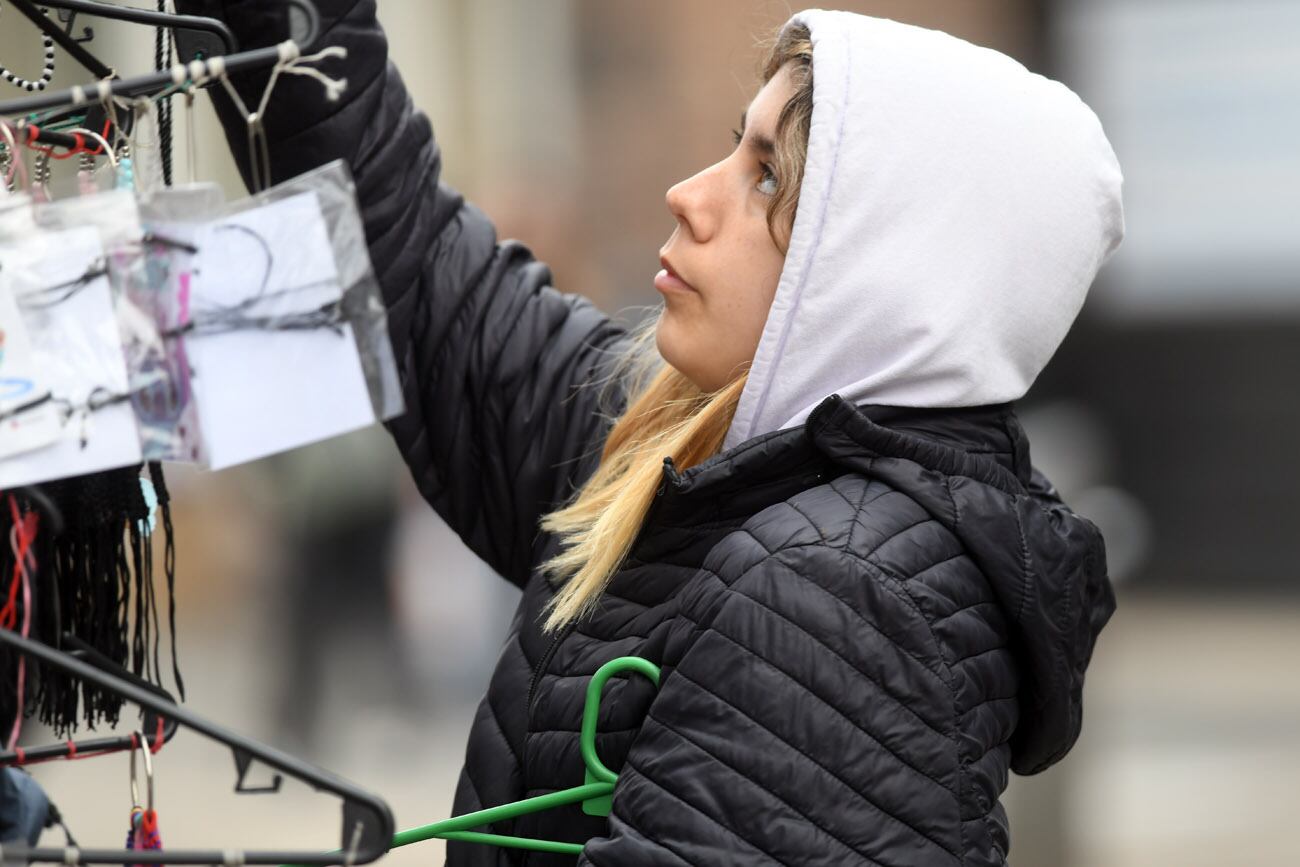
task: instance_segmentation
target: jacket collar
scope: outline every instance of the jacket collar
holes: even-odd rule
[[[812,412],[804,425],[760,435],[679,473],[668,459],[664,471],[664,495],[656,520],[676,525],[745,516],[846,471],[861,470],[876,456],[907,459],[944,475],[970,477],[1012,494],[1022,492],[1029,481],[1030,467],[1027,440],[1010,404],[983,407],[927,409],[874,405],[856,406],[832,394]]]
[[[857,458],[863,451],[872,456],[903,458],[945,475],[969,477],[992,485],[1008,493],[1019,493],[1030,480],[1028,441],[1010,404],[957,408],[919,408],[872,405],[856,407],[834,394],[817,407],[805,426],[811,438],[822,451],[837,458]]]

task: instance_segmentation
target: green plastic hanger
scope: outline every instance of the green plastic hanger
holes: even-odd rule
[[[559,854],[579,855],[584,847],[580,844],[508,836],[470,830],[481,826],[579,802],[588,815],[608,816],[612,807],[612,795],[618,776],[606,767],[596,753],[595,740],[599,708],[604,686],[613,675],[628,671],[641,673],[659,687],[660,669],[648,660],[638,657],[621,657],[606,663],[593,676],[587,691],[580,737],[581,753],[586,767],[585,784],[564,790],[486,809],[400,832],[394,836],[391,849],[436,838]]]
[[[604,686],[611,676],[626,671],[641,673],[658,687],[661,669],[641,657],[621,657],[606,663],[593,676],[587,691],[580,737],[581,752],[587,770],[584,785],[478,811],[398,833],[394,837],[392,848],[436,838],[478,843],[550,853],[577,855],[582,852],[582,844],[530,839],[472,831],[475,827],[580,802],[588,815],[608,816],[612,806],[612,795],[618,776],[606,767],[596,753],[595,740],[599,707]]]

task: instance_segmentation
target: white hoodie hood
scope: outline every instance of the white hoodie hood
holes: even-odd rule
[[[814,104],[805,173],[785,266],[724,448],[770,431],[800,425],[823,398],[836,392],[849,402],[918,407],[958,407],[1010,402],[1023,396],[1056,350],[1076,317],[1098,270],[1120,244],[1124,230],[1120,166],[1095,114],[1067,86],[1035,74],[1001,53],[973,45],[944,33],[853,13],[812,10],[796,14],[787,24],[805,23],[813,41]]]

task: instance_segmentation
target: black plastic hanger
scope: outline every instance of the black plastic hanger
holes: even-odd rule
[[[238,41],[224,21],[209,17],[175,14],[122,6],[95,0],[41,0],[39,7],[74,12],[111,20],[210,34],[217,38],[227,54],[238,52]],[[74,46],[80,47],[78,40],[69,34],[59,22],[47,18],[33,0],[8,0],[21,12],[76,58]],[[103,78],[112,74],[102,63],[98,69],[90,69],[91,73]],[[80,56],[77,61],[85,64]]]
[[[172,739],[178,727],[175,719],[146,710],[140,727],[147,742],[141,745],[136,735],[74,740],[40,746],[21,748],[11,751],[0,751],[0,766],[22,766],[64,758],[109,754],[144,746],[155,752]],[[73,635],[64,632],[59,642],[73,658],[82,660],[102,670],[152,692],[174,706],[175,701],[170,693],[128,671]]]
[[[316,790],[338,796],[343,800],[341,842],[338,852],[245,850],[146,850],[30,847],[23,845],[0,846],[0,862],[88,864],[215,864],[219,865],[278,864],[324,865],[329,864],[365,864],[376,860],[388,851],[394,834],[394,821],[388,805],[381,798],[305,761],[228,730],[144,688],[102,670],[89,663],[8,630],[0,630],[0,642],[34,659],[113,693],[153,714],[230,747],[237,768],[236,792],[277,791],[283,775],[306,783]],[[271,785],[256,788],[244,786],[245,775],[254,760],[276,771]]]
[[[30,0],[9,0],[14,9],[26,17],[96,78],[113,78],[113,71],[65,31],[59,23],[50,19]]]

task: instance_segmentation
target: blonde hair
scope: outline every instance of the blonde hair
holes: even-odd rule
[[[545,575],[565,581],[548,606],[544,630],[555,631],[591,613],[610,579],[630,553],[663,480],[665,458],[670,458],[679,469],[691,468],[716,454],[721,448],[747,380],[746,370],[717,392],[705,392],[661,359],[653,343],[655,321],[650,320],[636,335],[612,377],[630,396],[626,410],[616,419],[604,443],[599,465],[570,503],[542,517],[541,528],[560,537],[561,551],[541,565]],[[778,115],[776,169],[778,188],[766,213],[770,234],[780,250],[785,251],[794,216],[806,156],[812,105],[812,47],[806,26],[788,28],[770,42],[762,70],[763,82],[770,81],[786,63],[792,63],[796,92]]]
[[[779,33],[775,39],[767,43],[768,52],[761,71],[764,82],[769,81],[788,63],[795,92],[783,107],[778,117],[775,136],[778,146],[774,155],[775,173],[779,180],[777,191],[768,206],[767,217],[769,230],[775,243],[784,253],[791,232],[805,165],[813,110],[813,87],[812,44],[809,30],[804,24],[795,24]]]

